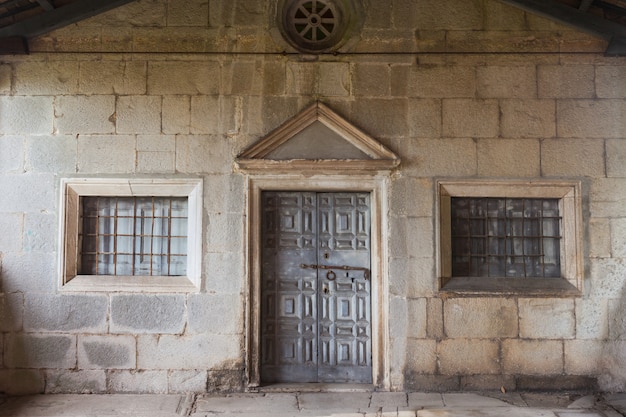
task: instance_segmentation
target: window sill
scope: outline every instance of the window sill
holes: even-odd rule
[[[161,292],[198,292],[199,288],[187,277],[183,276],[166,277],[160,276],[106,276],[78,275],[63,285],[60,289],[62,291],[99,292],[148,292],[152,293]]]
[[[544,297],[577,297],[582,295],[579,289],[565,279],[557,278],[532,278],[528,279],[512,278],[490,278],[468,277],[454,277],[449,279],[440,290],[441,295],[447,297],[476,297],[499,296]]]

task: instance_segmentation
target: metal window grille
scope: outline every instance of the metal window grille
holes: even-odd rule
[[[491,198],[476,198],[452,197],[451,202],[452,275],[472,277],[560,277],[560,230],[559,199]]]
[[[186,276],[188,203],[187,197],[81,197],[82,217],[82,227],[79,246],[81,248],[79,273],[87,275],[164,276]]]

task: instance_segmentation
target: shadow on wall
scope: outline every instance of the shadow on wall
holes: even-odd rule
[[[609,392],[626,392],[626,290],[622,287],[621,296],[617,299],[610,299],[608,309],[609,330],[608,339],[601,350],[601,357],[600,361],[601,369],[601,374],[598,379],[598,383],[601,390]],[[625,266],[623,262],[619,262],[619,269]]]
[[[23,336],[23,317],[24,295],[20,292],[4,292],[4,277],[2,265],[3,255],[0,251],[0,355],[0,392],[9,395],[24,395],[44,392],[44,378],[41,370],[28,369],[23,365],[29,363],[27,356],[28,349],[24,346],[25,340]]]

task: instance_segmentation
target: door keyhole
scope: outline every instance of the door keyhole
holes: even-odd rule
[[[325,259],[329,259],[329,254],[330,253],[326,252],[325,251],[324,256]]]
[[[328,286],[324,285],[323,290],[324,294],[328,294],[329,293],[329,289]]]

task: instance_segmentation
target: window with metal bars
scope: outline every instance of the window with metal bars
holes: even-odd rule
[[[452,197],[450,201],[451,223],[451,265],[453,277],[561,277],[560,254],[560,231],[559,198],[506,198],[484,197]]]
[[[187,247],[188,199],[184,197],[102,197],[81,196],[80,200],[82,211],[82,216],[79,248],[81,249],[79,267],[79,273],[87,275],[158,276],[182,276],[187,274]]]

